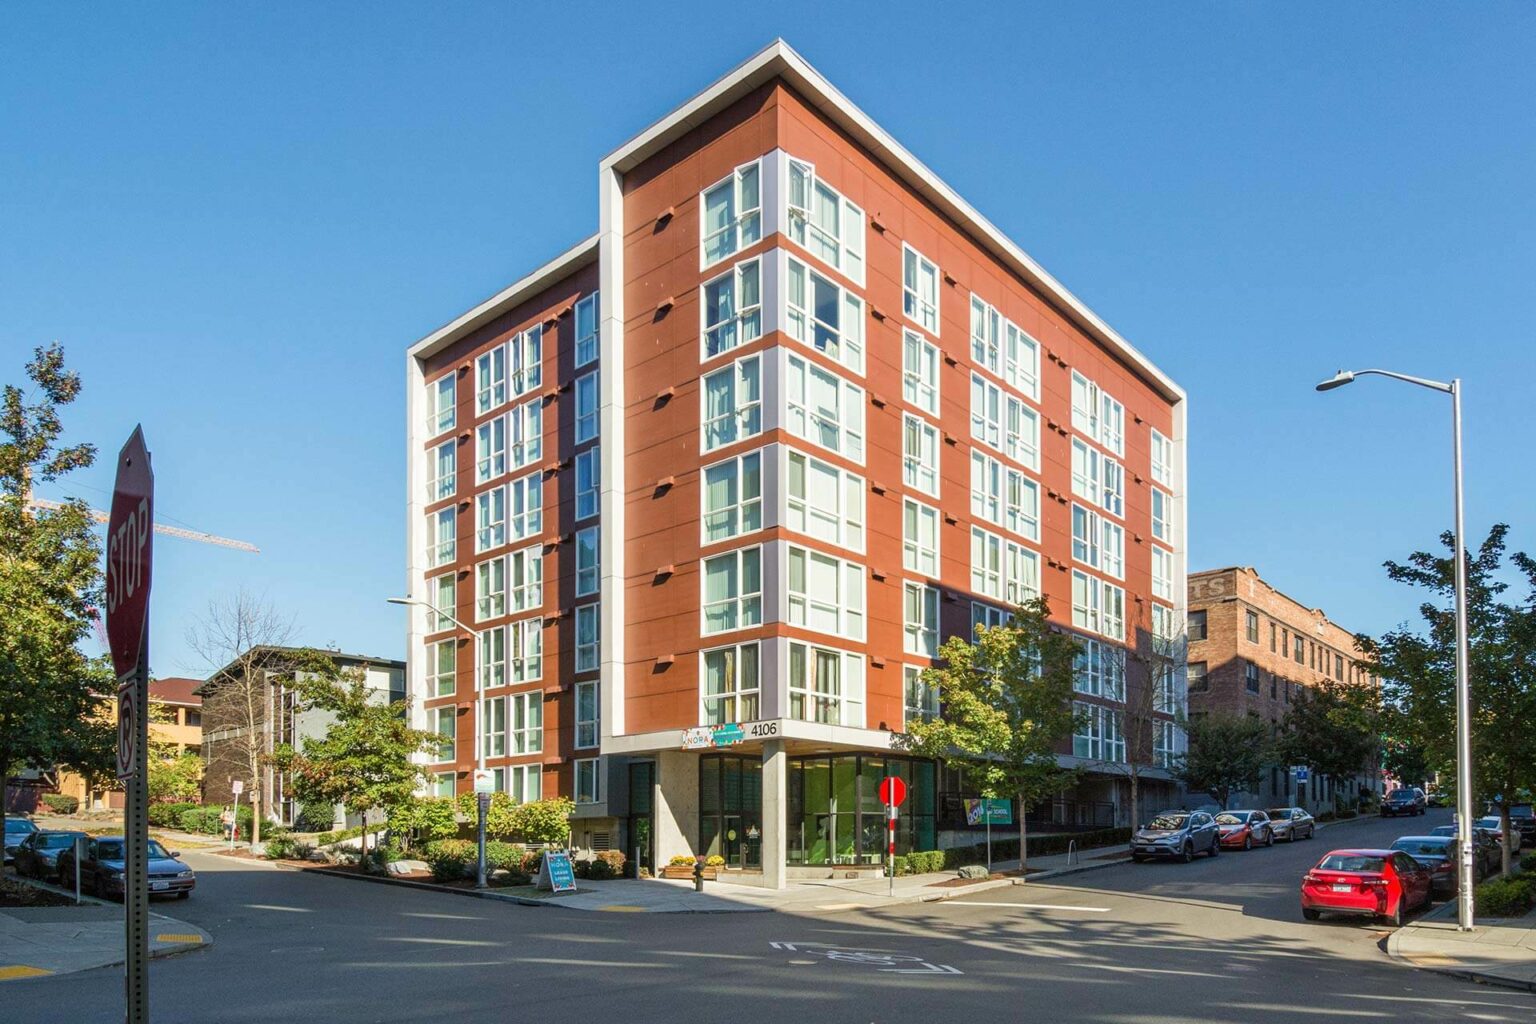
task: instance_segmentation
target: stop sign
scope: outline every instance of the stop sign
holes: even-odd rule
[[[879,784],[878,791],[879,800],[884,804],[892,806],[900,806],[905,800],[907,793],[907,785],[898,777],[887,777]]]
[[[106,580],[106,624],[108,640],[116,673],[121,677],[134,670],[139,660],[146,622],[151,578],[153,507],[153,476],[141,429],[137,426],[119,454],[107,535]]]

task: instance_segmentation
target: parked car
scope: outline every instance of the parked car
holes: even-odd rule
[[[1316,823],[1312,815],[1303,808],[1296,807],[1271,808],[1267,812],[1272,831],[1276,839],[1291,842],[1301,839],[1311,839],[1315,836]]]
[[[1522,846],[1528,847],[1536,844],[1536,815],[1531,804],[1513,804],[1509,809],[1511,824],[1520,832],[1522,839]],[[1498,815],[1497,807],[1488,807],[1488,813]]]
[[[1454,802],[1454,795],[1443,790],[1437,790],[1427,794],[1426,799],[1427,806],[1436,808],[1452,806]]]
[[[38,831],[37,827],[29,818],[8,816],[5,820],[3,839],[3,862],[8,864],[13,862],[16,850],[27,837]]]
[[[1316,921],[1324,912],[1385,918],[1400,927],[1407,912],[1430,903],[1432,888],[1430,871],[1407,854],[1399,851],[1376,849],[1345,849],[1328,852],[1302,879],[1300,895],[1303,918]]]
[[[1457,865],[1458,838],[1432,835],[1400,837],[1392,843],[1391,849],[1405,853],[1430,869],[1433,895],[1448,898],[1454,896],[1458,888]]]
[[[1218,828],[1221,847],[1249,850],[1256,845],[1273,846],[1275,836],[1266,812],[1257,810],[1236,810],[1218,813],[1215,817]]]
[[[1474,820],[1474,825],[1489,833],[1499,845],[1503,843],[1503,831],[1500,816],[1493,815]],[[1522,846],[1522,835],[1518,829],[1511,827],[1510,849],[1512,853],[1518,853]]]
[[[1382,801],[1380,813],[1382,817],[1395,816],[1400,814],[1421,815],[1427,813],[1427,799],[1422,789],[1415,787],[1395,789],[1386,794]]]
[[[1175,858],[1187,863],[1198,853],[1203,852],[1214,858],[1220,851],[1218,827],[1213,816],[1205,811],[1171,811],[1156,815],[1146,826],[1133,833],[1131,845],[1132,859],[1137,862],[1160,857]]]
[[[58,877],[57,858],[65,850],[73,847],[77,838],[85,838],[85,832],[40,830],[27,836],[17,848],[14,858],[14,864],[17,874],[51,881]]]
[[[1474,826],[1473,831],[1474,866],[1480,879],[1501,869],[1502,855],[1499,842],[1484,829]],[[1458,838],[1458,827],[1453,824],[1434,827],[1430,832],[1430,836]]]
[[[125,839],[121,836],[92,838],[85,846],[85,853],[80,862],[81,888],[103,898],[120,898],[124,893]],[[195,887],[195,875],[193,870],[180,861],[178,853],[168,852],[157,840],[149,840],[148,878],[150,895],[173,895],[178,898],[188,898]],[[65,849],[58,857],[58,871],[66,877],[73,875],[75,854],[72,849]]]

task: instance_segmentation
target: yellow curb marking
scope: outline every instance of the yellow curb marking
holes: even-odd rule
[[[25,965],[11,965],[7,966],[0,966],[0,980],[11,980],[15,979],[51,975],[54,971]]]
[[[168,943],[202,943],[202,935],[186,933],[163,933],[156,935],[156,941]]]
[[[644,907],[629,905],[610,905],[597,908],[601,911],[614,912],[646,912]]]

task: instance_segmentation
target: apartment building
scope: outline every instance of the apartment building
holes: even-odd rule
[[[194,691],[202,681],[183,677],[152,678],[149,684],[150,719],[149,729],[150,741],[157,751],[170,757],[187,752],[199,753],[201,746],[201,699]],[[125,806],[125,796],[120,787],[93,786],[82,776],[61,765],[58,771],[56,792],[77,798],[81,810],[120,809]],[[116,695],[100,697],[100,718],[110,721],[116,720]]]
[[[1167,657],[1149,743],[1154,789],[1181,742],[1172,720],[1183,699],[1185,401],[1183,391],[783,43],[776,42],[612,153],[599,165],[599,232],[414,344],[408,352],[408,587],[431,607],[412,610],[407,657],[418,722],[445,738],[432,770],[439,794],[466,792],[482,746],[497,786],[520,800],[568,794],[576,803],[575,842],[620,848],[646,865],[680,854],[723,854],[739,880],[777,887],[792,873],[879,865],[886,827],[874,789],[889,774],[910,785],[897,839],[903,850],[943,843],[959,794],[944,766],[900,754],[892,742],[911,717],[936,713],[942,700],[919,680],[944,637],[1001,620],[1018,601],[1044,593],[1058,622],[1085,641],[1078,689],[1087,722],[1060,757],[1090,770],[1089,783],[1034,813],[1070,819],[1119,807],[1127,704],[1146,681],[1137,650]]]
[[[1379,688],[1379,680],[1356,662],[1361,656],[1354,633],[1332,622],[1321,609],[1308,606],[1273,588],[1251,567],[1228,567],[1191,573],[1188,578],[1188,703],[1191,716],[1215,712],[1259,717],[1277,730],[1302,689],[1324,679]],[[1379,793],[1382,783],[1378,772],[1351,780],[1314,779],[1297,784],[1287,766],[1272,766],[1260,782],[1258,793],[1233,795],[1238,802],[1330,808],[1335,794],[1353,800],[1362,785]]]

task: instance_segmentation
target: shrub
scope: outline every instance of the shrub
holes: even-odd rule
[[[423,849],[424,857],[429,863],[435,859],[442,858],[460,859],[466,862],[473,861],[477,855],[477,847],[475,841],[452,838],[439,840],[427,843]],[[491,844],[488,843],[488,859]]]
[[[42,796],[42,800],[45,805],[56,813],[68,815],[77,812],[79,805],[79,800],[74,797],[62,794],[49,793]]]
[[[293,830],[303,832],[323,832],[331,830],[335,822],[334,810],[331,806],[307,805],[301,808],[300,816],[295,822]]]
[[[1474,891],[1476,912],[1481,915],[1496,917],[1519,917],[1536,905],[1536,882],[1529,878],[1517,876],[1490,880],[1476,887]]]
[[[288,835],[279,835],[264,842],[265,853],[266,859],[290,859],[294,857],[296,842]]]
[[[515,806],[512,810],[512,836],[528,843],[565,843],[570,837],[569,818],[574,809],[574,804],[570,799],[562,797],[548,800],[534,801]]]
[[[1338,811],[1336,815],[1337,819],[1342,820],[1352,819],[1358,816],[1358,812],[1355,810],[1346,808]]]
[[[945,851],[918,851],[910,852],[906,858],[910,869],[913,874],[919,874],[940,871],[944,869],[946,861]]]
[[[912,874],[912,872],[907,855],[897,855],[892,859],[891,869],[894,875],[898,877],[904,876]]]
[[[1524,856],[1519,861],[1522,872],[1536,872],[1536,853],[1532,853]]]
[[[318,846],[326,846],[360,837],[364,830],[362,826],[354,826],[344,829],[322,833],[315,838]]]
[[[470,860],[465,858],[442,855],[428,860],[433,880],[440,882],[454,881],[464,878],[468,872]]]
[[[626,858],[623,852],[618,850],[606,850],[596,853],[596,859],[607,864],[615,877],[622,876],[626,862]]]
[[[200,809],[200,805],[190,802],[153,803],[147,808],[147,813],[150,824],[158,827],[167,828],[179,827],[181,814],[189,810]]]
[[[680,855],[670,857],[669,866],[692,866],[697,859],[691,855]]]
[[[498,841],[488,841],[486,845],[486,857],[488,868],[499,868],[522,873],[527,851],[522,846]],[[467,841],[470,846],[470,856],[472,860],[477,856],[476,843]]]

